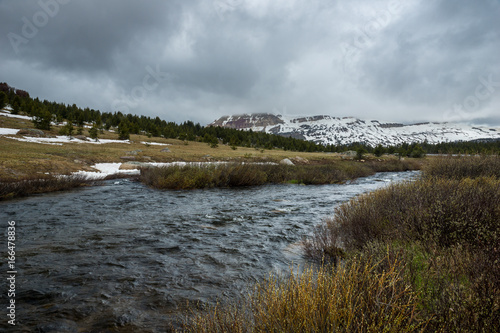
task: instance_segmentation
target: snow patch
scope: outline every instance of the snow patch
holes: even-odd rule
[[[77,176],[82,176],[91,179],[97,180],[106,178],[107,176],[121,174],[136,175],[140,174],[138,169],[128,170],[120,170],[121,163],[99,163],[91,167],[97,170],[97,172],[85,171],[79,171],[71,174]]]
[[[78,139],[73,137],[65,136],[57,136],[54,138],[49,138],[27,137],[21,137],[23,138],[15,137],[8,137],[8,138],[24,142],[57,145],[61,145],[65,143],[77,143],[98,144],[119,143],[123,143],[130,144],[130,140],[121,140],[99,139],[98,141],[92,140],[87,141]]]
[[[0,128],[0,135],[13,135],[17,134],[18,130],[19,131],[18,129],[4,128]]]
[[[171,144],[162,143],[152,142],[146,142],[142,141],[141,144],[150,145],[165,146],[170,146]]]
[[[20,115],[15,115],[10,113],[10,111],[8,111],[2,110],[0,113],[1,116],[5,116],[6,117],[22,119],[27,120],[32,120],[32,117]]]
[[[49,141],[47,140],[52,138],[40,138],[22,137],[11,137],[9,136],[5,138],[7,138],[23,142],[36,143],[52,145],[57,145],[62,146],[63,144],[56,141],[54,142]],[[38,139],[45,139],[45,141],[37,140]]]

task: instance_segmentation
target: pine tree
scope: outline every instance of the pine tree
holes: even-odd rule
[[[130,138],[130,132],[128,124],[127,125],[126,121],[122,121],[118,126],[118,130],[119,140],[129,140]]]
[[[397,151],[396,151],[399,158],[400,159],[405,156],[407,155],[407,150],[403,147],[402,146],[398,148]]]
[[[97,124],[94,124],[90,130],[89,131],[89,136],[96,141],[98,141],[98,134],[99,130]]]
[[[68,118],[67,123],[65,126],[67,129],[68,130],[68,134],[67,135],[71,137],[73,135],[74,131],[73,121],[70,118],[69,120]]]
[[[18,114],[20,110],[21,102],[21,100],[19,96],[17,95],[15,95],[13,99],[12,106],[12,114]]]
[[[374,155],[377,157],[378,157],[382,156],[385,152],[385,148],[380,144],[378,144],[373,151]]]
[[[42,110],[38,110],[32,120],[34,124],[35,128],[49,131],[51,126],[52,114],[46,109],[40,109]]]
[[[95,120],[94,126],[99,130],[101,134],[104,132],[103,129],[103,124],[102,119],[100,114],[98,114]]]
[[[421,158],[425,156],[425,152],[423,148],[421,146],[417,144],[413,149],[411,153],[411,157],[416,158]]]
[[[0,91],[0,109],[2,109],[7,105],[8,101],[8,96],[4,93],[6,92]]]
[[[59,130],[59,134],[62,135],[70,136],[71,137],[73,135],[74,129],[72,122],[68,120],[66,124]]]
[[[231,136],[231,137],[229,141],[229,144],[231,148],[231,149],[236,150],[239,143],[238,141],[239,141],[235,135]]]
[[[365,153],[366,155],[367,151],[363,146],[359,146],[356,150],[356,159],[360,160],[363,159],[364,155]]]

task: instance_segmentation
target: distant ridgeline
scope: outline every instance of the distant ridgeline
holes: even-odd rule
[[[436,144],[418,143],[405,143],[394,145],[372,147],[363,142],[353,143],[347,145],[321,144],[293,137],[249,130],[242,130],[214,125],[204,126],[189,121],[179,124],[163,120],[158,117],[154,118],[129,114],[124,114],[118,111],[112,113],[86,108],[82,109],[74,104],[70,105],[30,97],[29,92],[9,86],[7,83],[0,83],[0,108],[11,105],[11,113],[16,114],[22,113],[32,117],[36,128],[49,131],[53,122],[61,124],[66,121],[70,125],[83,129],[84,125],[91,125],[93,129],[104,130],[116,129],[120,139],[128,139],[131,134],[141,134],[153,137],[160,137],[184,140],[205,142],[215,148],[220,143],[229,145],[234,148],[238,146],[251,147],[258,149],[271,149],[275,148],[293,151],[312,152],[340,152],[351,150],[373,153],[379,156],[385,153],[398,154],[402,156],[408,156],[419,157],[426,153],[479,153],[483,152],[494,153],[500,152],[500,141],[488,141],[452,142]]]

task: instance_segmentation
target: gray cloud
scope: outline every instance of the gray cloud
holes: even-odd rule
[[[14,1],[0,0],[0,80],[29,91],[34,96],[107,111],[120,110],[177,121],[193,120],[204,124],[225,114],[248,112],[278,112],[293,115],[329,114],[335,116],[354,116],[392,121],[464,121],[499,125],[500,87],[493,85],[488,95],[475,95],[482,78],[492,77],[494,82],[500,82],[500,21],[500,0],[445,0],[426,2],[419,0],[359,0],[348,2],[316,0],[306,2],[287,0],[269,2],[257,0],[171,1],[66,0]],[[156,82],[150,71],[162,74],[162,80]]]

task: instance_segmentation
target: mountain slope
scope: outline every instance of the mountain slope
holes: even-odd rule
[[[500,139],[500,128],[490,128],[452,123],[423,123],[407,125],[395,123],[385,123],[375,120],[365,120],[349,117],[338,118],[324,115],[305,117],[291,117],[263,113],[259,114],[248,114],[222,117],[208,125],[247,130],[259,131],[302,139],[318,143],[339,145],[360,142],[373,146],[378,144],[387,145],[395,145],[405,142],[409,143],[418,142],[438,143],[442,142],[467,141],[482,139]]]

